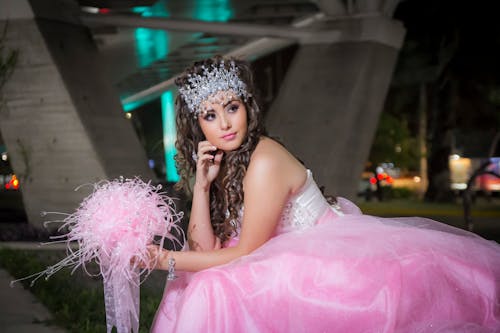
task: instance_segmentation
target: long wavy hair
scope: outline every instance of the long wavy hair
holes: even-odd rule
[[[203,75],[203,68],[211,68],[212,64],[219,67],[222,61],[228,70],[232,60],[238,69],[238,76],[246,85],[246,89],[250,96],[241,100],[246,107],[248,123],[248,129],[246,137],[240,147],[233,151],[225,153],[221,163],[219,174],[210,186],[210,209],[211,221],[215,234],[223,241],[228,239],[236,230],[236,225],[233,221],[238,221],[244,198],[243,187],[243,179],[246,173],[250,158],[261,136],[266,134],[259,105],[256,100],[256,91],[252,71],[248,62],[238,59],[215,56],[215,57],[196,62],[174,81],[177,86],[182,87],[188,84],[188,75],[193,74]],[[199,141],[206,140],[195,116],[191,113],[180,93],[175,100],[177,135],[176,147],[177,153],[175,158],[177,168],[180,173],[181,179],[176,185],[177,190],[185,190],[191,194],[190,180],[196,171],[196,163],[193,159],[193,153],[196,154]]]

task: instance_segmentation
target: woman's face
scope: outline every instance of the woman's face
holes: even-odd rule
[[[217,94],[227,94],[224,92],[218,92],[213,100],[223,100],[223,103],[217,102],[206,101],[202,103],[202,107],[203,111],[198,115],[198,121],[207,141],[214,145],[219,149],[228,152],[239,148],[245,139],[247,132],[247,113],[245,105],[239,98],[232,96],[228,98],[222,95],[219,99]]]

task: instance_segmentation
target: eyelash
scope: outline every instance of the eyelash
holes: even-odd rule
[[[231,104],[227,110],[227,111],[231,113],[235,113],[239,109],[239,105],[237,104]],[[202,118],[205,120],[210,121],[214,119],[215,119],[215,114],[211,112],[209,112]]]
[[[211,113],[208,113],[204,115],[203,119],[209,121],[213,120],[214,118],[215,120],[215,114]]]
[[[231,104],[228,110],[230,112],[235,112],[239,109],[239,105],[237,104]]]

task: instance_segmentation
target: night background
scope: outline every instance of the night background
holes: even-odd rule
[[[363,173],[359,175],[359,183],[355,200],[364,213],[380,216],[424,216],[461,228],[473,231],[485,238],[499,242],[500,234],[500,153],[500,6],[498,1],[401,0],[394,14],[394,18],[401,21],[406,29],[404,44],[400,50],[386,99]],[[76,332],[91,332],[102,329],[102,291],[91,286],[82,291],[69,286],[61,286],[69,274],[35,286],[34,292],[56,316],[56,322]],[[35,228],[28,223],[22,199],[23,178],[14,178],[8,151],[0,131],[0,242],[37,242],[46,240],[53,231]],[[145,151],[151,168],[165,186],[172,187],[173,181],[169,178],[165,159],[164,132],[162,126],[162,100],[158,98],[144,102],[123,114],[130,120]],[[299,47],[292,45],[252,61],[264,114],[271,107]],[[53,262],[59,255],[42,251],[33,258],[26,252],[0,249],[0,265],[16,276],[22,276],[45,267],[47,262]],[[152,278],[141,301],[147,308],[141,325],[147,328],[158,302],[158,296],[150,291],[159,286],[158,279]],[[1,43],[0,48],[0,90],[11,71],[9,62],[13,53]],[[74,303],[61,310],[60,300],[51,298],[58,293],[75,294]],[[307,13],[319,10],[314,2],[299,2],[295,5]],[[82,308],[82,317],[74,317],[71,306]],[[284,17],[271,23],[289,24],[293,18]],[[77,274],[78,281],[87,279]],[[4,102],[0,99],[0,113]],[[78,1],[89,4],[94,1]]]
[[[480,1],[471,5],[462,1],[407,1],[401,2],[395,13],[395,18],[402,21],[407,30],[404,44],[400,52],[398,61],[366,169],[370,171],[382,163],[392,163],[410,174],[419,174],[421,153],[419,147],[420,141],[425,143],[428,167],[429,187],[425,196],[426,201],[453,201],[457,195],[450,186],[449,156],[454,155],[475,159],[477,163],[470,167],[469,176],[481,159],[500,156],[500,146],[493,144],[500,127],[500,104],[499,65],[500,25],[496,16],[497,3],[493,1]],[[254,61],[255,74],[265,112],[269,109],[296,51],[297,46],[293,46]],[[160,112],[160,101],[156,100],[135,110],[132,118],[137,131],[151,158],[162,165],[162,132],[159,126]],[[156,170],[161,176],[163,171],[161,167]],[[422,131],[422,121],[425,125]]]
[[[359,199],[387,200],[391,199],[391,190],[378,191],[388,183],[373,181],[377,166],[388,165],[397,169],[396,177],[428,177],[428,186],[425,194],[412,183],[410,188],[415,195],[428,202],[458,202],[462,188],[452,188],[453,176],[450,172],[450,156],[472,159],[472,163],[467,167],[466,174],[469,178],[486,158],[500,156],[500,146],[495,144],[500,130],[500,70],[499,66],[500,24],[497,15],[498,4],[494,1],[476,1],[473,5],[468,2],[445,0],[438,1],[406,0],[398,5],[394,17],[403,22],[406,29],[405,41],[400,51],[397,64],[364,173],[360,178]],[[150,166],[161,179],[165,179],[166,175],[161,117],[161,99],[155,99],[136,108],[128,114],[150,161]],[[270,108],[298,46],[292,46],[255,60],[253,64],[264,112]],[[5,224],[25,222],[20,191],[4,190],[8,185],[12,172],[7,156],[6,146],[0,141],[3,154],[0,164],[2,205],[0,212],[0,220]],[[495,197],[498,190],[486,191],[479,187],[475,193]],[[4,61],[8,59],[8,50],[2,49]],[[303,4],[312,11],[315,6]],[[375,194],[367,196],[366,190]],[[495,171],[494,163],[489,169]],[[494,177],[487,176],[494,182]]]

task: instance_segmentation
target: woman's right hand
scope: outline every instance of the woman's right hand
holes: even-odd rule
[[[198,145],[197,156],[196,173],[196,177],[195,186],[199,186],[203,189],[207,191],[209,188],[211,183],[217,176],[220,168],[220,164],[223,156],[223,151],[217,149],[217,147],[213,145],[208,141],[201,141]]]

